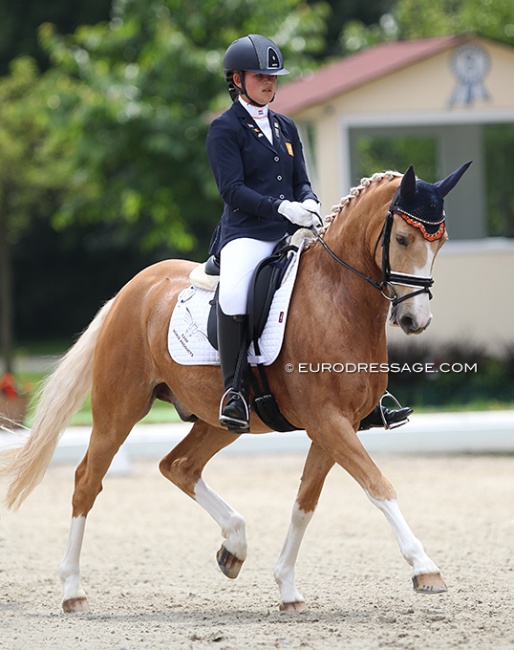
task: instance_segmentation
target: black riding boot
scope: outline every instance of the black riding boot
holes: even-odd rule
[[[414,410],[409,407],[401,407],[397,400],[391,394],[386,391],[379,404],[360,422],[359,431],[366,430],[376,427],[390,429],[405,425],[408,421],[408,417]],[[391,411],[382,405],[382,401],[386,396],[394,400],[399,408]]]
[[[225,315],[218,304],[217,308],[218,328],[218,345],[225,392],[220,403],[220,424],[230,431],[237,433],[243,433],[249,431],[249,416],[247,379],[248,319],[246,315],[231,316]]]

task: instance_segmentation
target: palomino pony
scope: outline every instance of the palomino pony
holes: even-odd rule
[[[281,610],[302,610],[306,601],[294,583],[294,567],[304,532],[313,515],[326,476],[335,463],[345,468],[389,521],[405,560],[411,565],[414,588],[419,593],[435,593],[447,590],[439,570],[408,526],[399,509],[394,488],[371,459],[356,434],[359,423],[379,401],[387,385],[387,373],[299,373],[299,364],[387,363],[385,324],[392,301],[391,320],[408,334],[421,332],[430,324],[429,291],[433,261],[445,239],[444,223],[434,215],[438,207],[443,220],[442,199],[461,177],[465,166],[433,186],[416,179],[412,167],[403,175],[388,171],[363,180],[334,210],[316,243],[303,252],[291,301],[283,347],[277,360],[267,369],[269,383],[283,415],[299,429],[305,429],[311,441],[287,536],[274,573],[281,595]],[[87,516],[94,504],[111,461],[135,424],[147,414],[155,398],[172,403],[183,419],[194,422],[188,435],[159,463],[160,472],[207,511],[220,526],[224,540],[216,558],[225,576],[236,578],[247,555],[244,519],[202,480],[203,467],[218,452],[235,441],[238,436],[219,427],[218,408],[223,389],[219,366],[181,366],[171,359],[167,346],[168,323],[179,294],[188,284],[194,262],[170,259],[143,270],[106,303],[45,384],[37,407],[32,432],[24,446],[2,452],[2,475],[12,477],[7,496],[8,507],[18,507],[43,477],[67,422],[91,390],[93,425],[88,449],[76,471],[69,539],[60,569],[64,612],[88,612],[88,602],[80,582],[80,555]],[[402,202],[411,198],[420,203],[428,220],[401,211]],[[252,413],[251,434],[265,433],[270,430]],[[435,222],[439,233],[431,236],[426,228]]]

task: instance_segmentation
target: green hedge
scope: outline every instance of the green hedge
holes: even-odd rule
[[[420,407],[467,407],[474,405],[484,408],[491,407],[514,406],[514,343],[505,344],[500,354],[496,356],[491,355],[482,348],[473,343],[461,342],[432,347],[425,345],[389,345],[389,365],[392,370],[389,374],[389,389],[402,403]]]

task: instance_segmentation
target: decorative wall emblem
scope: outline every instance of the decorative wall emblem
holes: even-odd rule
[[[457,80],[457,84],[453,92],[449,103],[451,108],[457,105],[471,106],[477,101],[490,101],[490,96],[484,85],[484,80],[490,69],[490,57],[483,47],[476,45],[467,44],[456,49],[451,58],[450,66]]]

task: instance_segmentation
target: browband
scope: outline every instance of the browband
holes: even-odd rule
[[[434,241],[440,239],[445,232],[445,216],[443,211],[443,218],[438,222],[427,222],[404,211],[396,207],[395,207],[393,212],[398,214],[408,224],[420,230],[424,238],[429,241]],[[435,233],[429,233],[425,227],[425,223],[432,225],[440,225]]]

